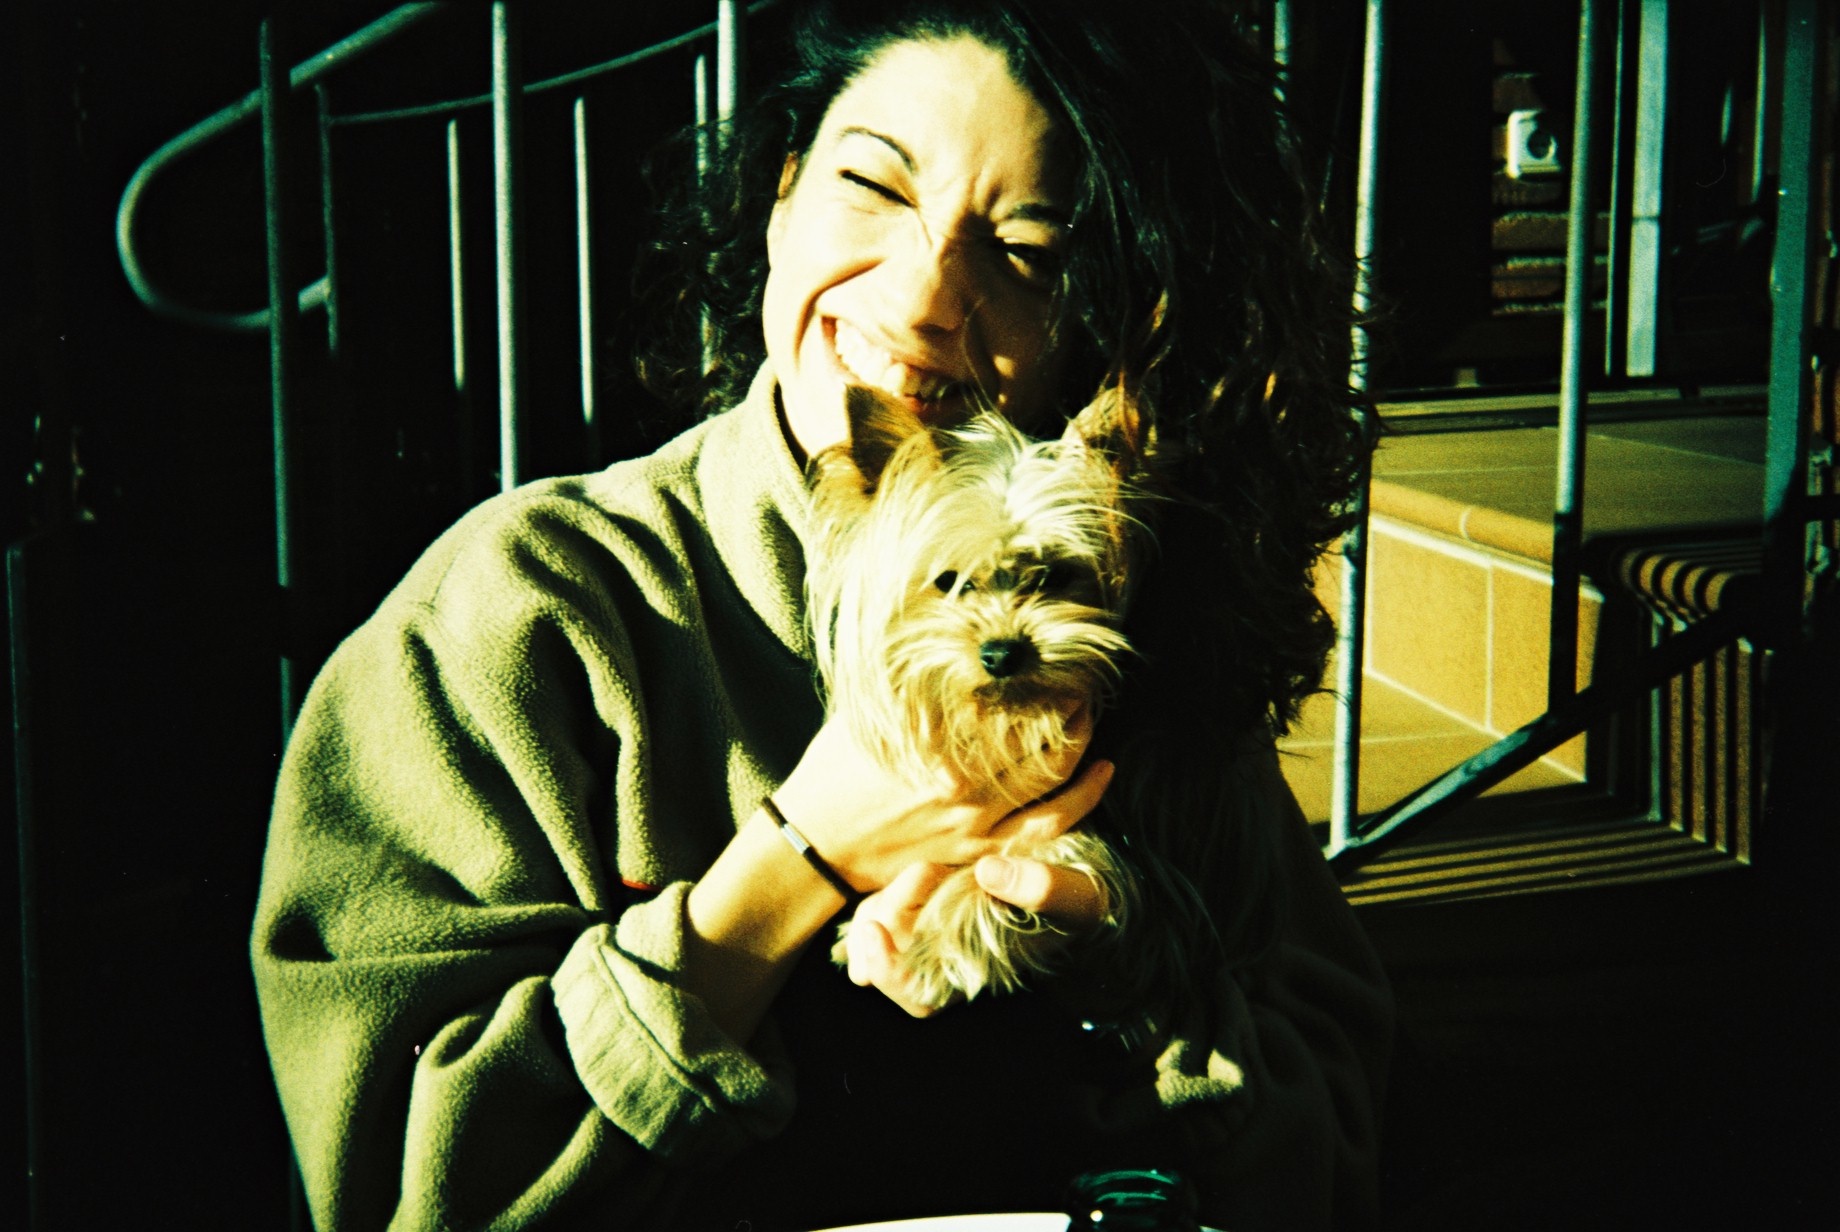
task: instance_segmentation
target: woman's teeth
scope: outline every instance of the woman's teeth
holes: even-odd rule
[[[834,346],[838,359],[854,378],[863,384],[899,396],[929,401],[941,398],[957,384],[949,378],[896,361],[890,353],[871,343],[855,328],[839,320],[834,326]]]

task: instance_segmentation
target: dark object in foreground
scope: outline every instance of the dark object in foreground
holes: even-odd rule
[[[1067,1232],[1199,1232],[1194,1191],[1178,1174],[1156,1169],[1085,1172],[1070,1184],[1066,1204],[1070,1219]]]

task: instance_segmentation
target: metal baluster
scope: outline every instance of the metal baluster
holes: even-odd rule
[[[265,211],[267,318],[270,366],[272,444],[275,522],[275,574],[279,604],[279,696],[281,748],[288,746],[307,679],[303,661],[303,600],[295,567],[296,498],[293,477],[297,454],[292,403],[298,348],[300,305],[290,260],[291,214],[285,193],[290,153],[284,119],[291,89],[288,69],[277,50],[273,19],[263,19],[258,30],[260,120]],[[294,1230],[304,1225],[305,1202],[299,1169],[289,1152],[289,1224]]]
[[[745,14],[737,0],[718,0],[717,17],[716,79],[714,85],[714,114],[718,125],[731,120],[740,95],[743,72],[742,64]],[[700,182],[707,175],[711,158],[717,153],[713,146],[714,135],[710,125],[710,87],[707,56],[697,55],[694,65],[697,175]],[[703,314],[703,369],[706,374],[714,368],[715,358],[706,309]]]
[[[315,85],[315,94],[321,191],[320,198],[325,270],[325,286],[326,331],[328,354],[336,359],[340,349],[340,308],[338,295],[339,279],[338,271],[331,141],[332,119],[328,92],[324,85]]]
[[[1664,168],[1669,27],[1668,0],[1641,0],[1630,237],[1630,265],[1626,363],[1628,376],[1653,376],[1656,372],[1663,234]]]
[[[459,454],[457,470],[462,492],[473,492],[474,438],[474,402],[467,362],[465,258],[461,159],[458,118],[446,124],[446,150],[448,201],[451,326],[453,362],[453,381],[458,410]]]
[[[1627,376],[1627,354],[1630,311],[1630,224],[1636,83],[1636,0],[1616,0],[1616,20],[1609,204],[1609,247],[1607,265],[1603,372],[1614,380]]]
[[[1294,40],[1293,7],[1290,0],[1274,0],[1271,37],[1272,55],[1287,83],[1290,53]]]
[[[699,181],[707,174],[711,152],[708,127],[710,115],[709,99],[708,58],[704,53],[695,57],[693,73],[696,170]]]
[[[522,340],[523,306],[521,224],[521,196],[518,182],[521,157],[521,115],[520,10],[506,0],[495,0],[492,7],[492,74],[500,412],[500,487],[507,492],[519,484],[522,448],[520,347]]]
[[[589,467],[599,467],[602,453],[601,428],[596,414],[595,393],[595,332],[592,286],[592,249],[587,116],[585,98],[577,97],[573,107],[576,192],[576,210],[582,416],[585,448]]]
[[[1749,200],[1754,203],[1762,197],[1765,185],[1767,168],[1769,53],[1769,10],[1767,4],[1758,4],[1756,72],[1754,87],[1751,143],[1752,147]]]
[[[1365,640],[1365,597],[1370,469],[1364,461],[1352,497],[1355,523],[1343,538],[1341,592],[1337,644],[1337,707],[1332,785],[1329,853],[1336,853],[1349,845],[1358,811],[1363,656]],[[1368,337],[1363,321],[1371,309],[1373,263],[1375,258],[1380,152],[1380,115],[1384,80],[1385,0],[1367,0],[1360,148],[1356,188],[1354,309],[1358,320],[1351,339],[1351,386],[1364,392],[1368,385]],[[1358,411],[1361,427],[1368,428],[1366,411]]]
[[[1548,708],[1556,707],[1577,692],[1578,604],[1581,576],[1585,451],[1585,403],[1584,328],[1589,306],[1595,214],[1592,201],[1591,178],[1596,117],[1596,75],[1600,0],[1581,0],[1567,246],[1567,269],[1559,415],[1558,471],[1554,503],[1548,697]]]
[[[281,601],[280,700],[283,743],[290,737],[303,680],[300,673],[299,606],[295,574],[294,431],[291,412],[299,305],[289,269],[289,213],[283,183],[287,154],[283,113],[289,94],[288,70],[276,53],[274,22],[266,18],[259,27],[259,60],[266,239],[267,280],[276,556],[276,578]]]
[[[1780,646],[1799,632],[1804,600],[1804,561],[1811,546],[1806,536],[1819,527],[1804,525],[1804,502],[1807,496],[1807,444],[1812,406],[1810,355],[1812,328],[1811,270],[1815,219],[1812,197],[1817,160],[1814,145],[1817,106],[1817,6],[1815,0],[1789,0],[1784,15],[1775,247],[1770,278],[1773,310],[1767,421],[1764,508],[1764,635],[1768,646]]]
[[[696,172],[699,189],[707,178],[712,153],[710,126],[710,84],[708,78],[708,58],[704,53],[695,57],[693,74]],[[702,345],[702,371],[706,374],[713,370],[714,360],[708,309],[705,305],[700,314],[700,330]]]
[[[744,27],[744,16],[739,0],[718,0],[716,108],[718,120],[725,121],[732,119],[742,88]]]

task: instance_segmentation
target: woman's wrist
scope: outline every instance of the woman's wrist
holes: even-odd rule
[[[741,1042],[749,1039],[805,946],[846,906],[846,899],[780,837],[777,827],[764,811],[758,811],[747,820],[704,875],[691,889],[686,902],[686,985],[704,1001],[723,1030]]]
[[[762,799],[761,808],[775,825],[787,844],[844,899],[846,906],[858,902],[863,895],[841,873],[824,858],[798,828],[793,825],[769,794]]]
[[[691,890],[688,907],[692,926],[705,939],[733,942],[767,958],[798,949],[848,904],[844,894],[786,842],[774,820],[763,808],[749,817],[711,867]]]

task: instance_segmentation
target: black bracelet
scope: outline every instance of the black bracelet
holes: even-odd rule
[[[762,798],[760,806],[776,824],[782,836],[824,879],[844,897],[846,904],[855,902],[862,896],[833,867],[828,864],[799,831],[794,828],[769,795]]]

